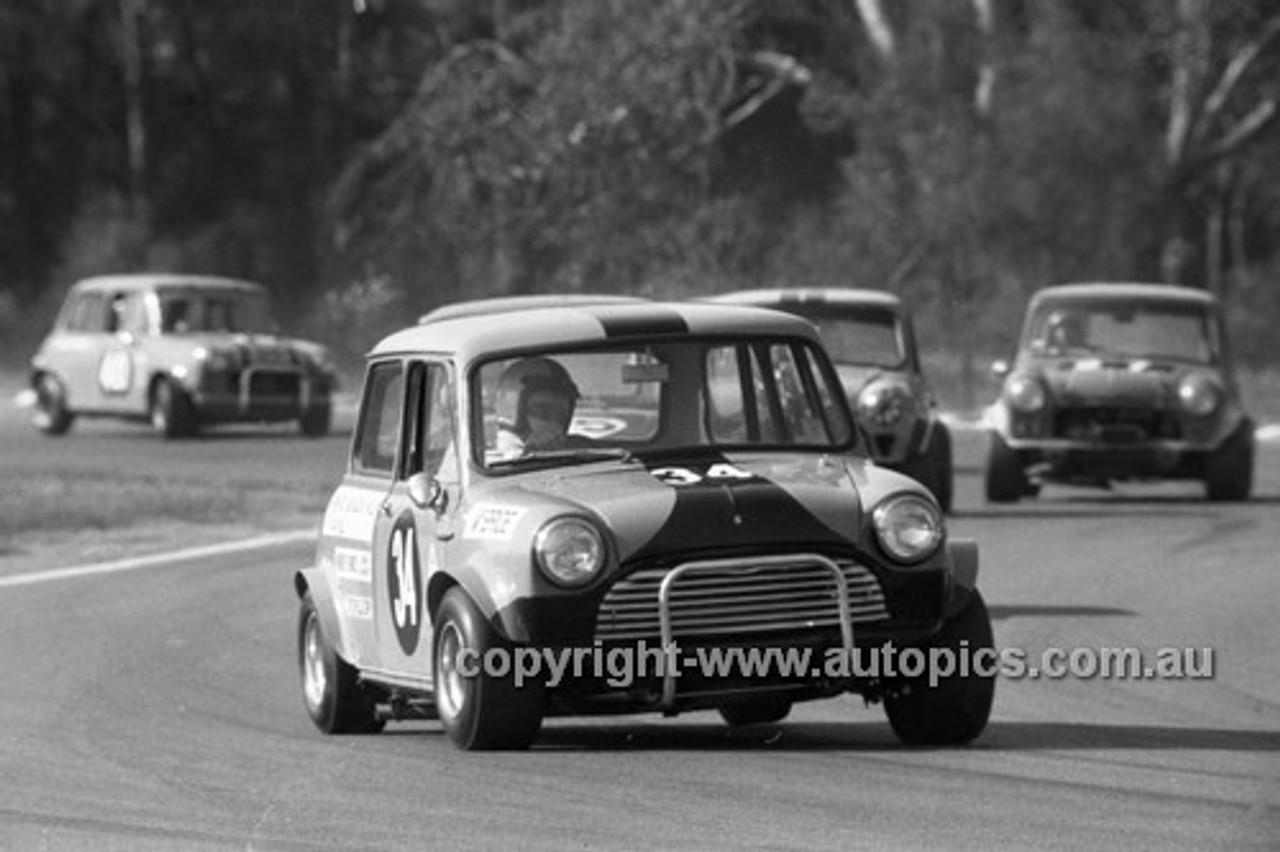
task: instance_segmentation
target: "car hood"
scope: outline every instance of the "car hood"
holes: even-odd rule
[[[520,489],[559,505],[546,506],[549,513],[577,510],[598,516],[610,530],[622,562],[700,550],[712,550],[739,547],[846,547],[857,540],[862,511],[860,495],[868,478],[867,463],[835,456],[807,455],[752,456],[721,456],[673,461],[596,464],[523,476]]]
[[[870,365],[836,364],[838,376],[850,399],[856,399],[861,390],[878,378],[903,378],[903,373],[899,370]]]
[[[237,334],[231,336],[211,333],[187,335],[186,339],[195,345],[204,346],[210,350],[235,354],[244,362],[260,366],[271,365],[289,365],[300,359],[316,360],[318,345],[298,339],[274,334]]]
[[[1106,405],[1155,408],[1164,406],[1169,400],[1181,371],[1172,365],[1143,360],[1128,360],[1105,361],[1098,359],[1063,360],[1046,367],[1042,373],[1054,397],[1063,405]]]

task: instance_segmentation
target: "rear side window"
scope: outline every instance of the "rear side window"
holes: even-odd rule
[[[354,464],[357,472],[392,476],[394,469],[401,428],[404,382],[402,365],[398,362],[375,364],[369,372],[357,430]]]

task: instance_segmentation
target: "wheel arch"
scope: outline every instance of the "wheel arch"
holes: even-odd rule
[[[331,584],[325,574],[318,568],[313,567],[299,570],[294,574],[294,588],[300,602],[309,592],[321,623],[321,628],[336,653],[345,660],[351,659],[345,646],[345,637],[341,619],[338,615],[336,600]]]

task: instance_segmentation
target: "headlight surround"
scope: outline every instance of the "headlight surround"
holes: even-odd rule
[[[1202,373],[1192,373],[1183,377],[1179,382],[1177,388],[1178,403],[1185,412],[1197,417],[1203,417],[1213,414],[1221,405],[1223,398],[1223,391],[1216,381]]]
[[[873,382],[859,392],[856,403],[858,412],[863,421],[881,427],[891,427],[903,419],[911,409],[911,391],[904,383],[880,380]]]
[[[900,494],[888,498],[880,503],[872,513],[874,528],[881,547],[890,557],[902,563],[913,564],[923,561],[933,555],[941,545],[945,537],[944,522],[940,511],[932,501],[919,494]]]
[[[544,575],[555,584],[568,587],[579,587],[593,581],[605,564],[605,548],[603,539],[596,526],[583,518],[563,517],[547,522],[534,537],[534,554],[537,565]]]
[[[1044,409],[1047,404],[1047,395],[1043,382],[1037,377],[1025,374],[1015,374],[1008,379],[1005,386],[1005,396],[1012,408],[1023,413],[1033,413]]]

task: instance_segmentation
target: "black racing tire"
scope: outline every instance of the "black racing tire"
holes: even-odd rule
[[[1211,502],[1247,501],[1252,493],[1255,452],[1253,423],[1246,419],[1219,448],[1208,457],[1205,464],[1204,477],[1206,496]]]
[[[338,656],[325,635],[320,617],[312,596],[308,591],[301,601],[298,628],[298,661],[304,702],[308,714],[318,729],[327,734],[376,733],[384,728],[386,721],[377,715],[375,699],[360,686],[355,668]]]
[[[737,727],[778,723],[784,720],[791,712],[792,702],[786,698],[772,697],[764,697],[721,707],[719,712],[724,721],[731,727]]]
[[[53,375],[45,373],[39,376],[34,383],[36,398],[32,411],[31,420],[36,429],[46,435],[55,437],[66,434],[73,424],[75,417],[68,408],[66,392],[62,383]]]
[[[989,439],[985,470],[985,495],[988,502],[997,503],[1009,503],[1016,502],[1022,497],[1033,493],[1016,451],[1009,447],[1000,434],[992,432]]]
[[[516,686],[511,648],[497,633],[461,587],[455,586],[446,593],[435,616],[433,671],[437,713],[446,733],[456,746],[463,750],[514,750],[528,748],[539,734],[543,717],[544,682],[539,679]],[[506,655],[506,676],[491,675],[483,664],[491,651],[498,651],[494,658]],[[469,660],[463,657],[463,651],[470,651]]]
[[[953,479],[952,441],[949,429],[941,421],[933,425],[933,432],[927,449],[913,460],[912,475],[929,489],[934,496],[943,512],[949,513],[952,509],[954,488]]]
[[[913,745],[955,745],[967,743],[979,736],[986,727],[994,700],[995,672],[976,673],[975,662],[987,666],[994,665],[994,641],[990,617],[981,594],[975,589],[964,609],[945,624],[926,650],[947,649],[951,655],[958,673],[939,677],[936,685],[929,685],[928,672],[909,681],[893,684],[885,696],[885,711],[892,728],[902,742]],[[990,649],[986,654],[977,653]]]
[[[305,411],[299,419],[299,427],[301,434],[307,437],[316,438],[322,437],[328,434],[331,428],[332,418],[332,406],[328,401],[315,405]]]
[[[188,395],[174,383],[162,378],[154,384],[150,392],[149,416],[152,429],[163,438],[168,439],[192,436],[198,432],[200,426],[197,413]]]

